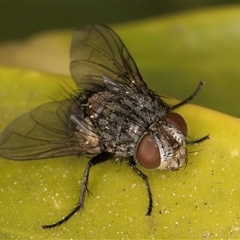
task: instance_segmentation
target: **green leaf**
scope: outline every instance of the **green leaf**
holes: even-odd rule
[[[134,174],[125,162],[121,164],[108,162],[94,167],[91,172],[89,188],[92,194],[86,197],[85,209],[71,218],[66,224],[54,229],[43,230],[40,226],[53,223],[68,214],[78,200],[80,183],[81,178],[88,159],[75,156],[70,157],[35,161],[12,161],[0,158],[1,173],[0,190],[1,209],[0,214],[1,223],[0,230],[0,238],[66,238],[70,239],[103,238],[205,238],[239,238],[239,193],[239,164],[240,159],[239,150],[240,124],[238,119],[212,110],[189,104],[177,110],[186,119],[189,129],[189,136],[195,140],[210,133],[210,139],[198,145],[188,146],[189,155],[187,167],[176,172],[150,171],[142,169],[149,177],[154,199],[154,206],[152,217],[145,216],[148,204],[147,194],[145,185],[139,177]],[[0,94],[1,98],[0,111],[0,131],[19,115],[53,99],[59,100],[64,98],[71,88],[76,88],[73,80],[69,77],[29,70],[2,67],[0,71]],[[210,22],[205,19],[215,19],[225,12],[206,12],[179,16],[183,20],[179,22],[177,17],[158,19],[119,27],[118,35],[123,36],[124,42],[130,35],[130,28],[133,32],[131,40],[126,43],[132,53],[141,52],[139,56],[133,54],[142,72],[146,72],[147,79],[153,79],[158,73],[159,83],[155,82],[152,88],[162,94],[161,89],[156,89],[162,82],[163,74],[171,72],[174,79],[174,72],[184,71],[179,76],[178,89],[182,89],[183,82],[182,78],[192,66],[186,67],[184,62],[175,60],[172,68],[163,65],[159,62],[155,52],[155,58],[150,57],[156,47],[161,30],[174,32],[161,36],[166,39],[165,45],[160,44],[159,49],[168,52],[167,45],[174,46],[173,42],[166,40],[179,29],[173,27],[193,25],[197,22],[203,24],[196,31],[201,38],[201,29]],[[210,84],[206,84],[198,97],[200,103],[206,96],[205,91],[213,91]],[[196,75],[196,82],[192,80],[192,90],[182,91],[184,95],[183,99],[190,95],[196,86],[199,79]],[[204,73],[210,71],[214,78],[218,78],[221,64],[213,70],[209,68]],[[191,54],[187,49],[200,38],[196,37],[183,52],[187,50],[186,56],[191,60]],[[239,18],[234,9],[228,19]],[[171,62],[176,56],[176,49],[172,49]],[[202,64],[204,60],[200,58],[199,54],[193,55]],[[159,31],[159,35],[152,39],[153,33]],[[196,70],[192,69],[189,76]],[[154,42],[149,45],[150,40]]]
[[[165,237],[169,238],[174,236],[195,238],[211,234],[222,237],[236,234],[239,200],[238,178],[239,174],[239,151],[238,140],[240,136],[240,126],[239,120],[218,112],[189,104],[178,110],[188,123],[190,135],[194,140],[210,133],[211,138],[200,145],[189,146],[189,158],[187,167],[177,172],[167,172],[143,170],[149,177],[154,197],[154,209],[151,217],[145,217],[148,202],[145,184],[131,170],[126,163],[120,164],[104,163],[92,169],[89,188],[94,196],[86,197],[85,210],[70,219],[66,224],[51,230],[43,230],[39,227],[43,224],[50,224],[64,217],[74,206],[78,199],[80,180],[87,162],[85,158],[75,156],[63,158],[20,162],[0,159],[1,169],[0,198],[2,203],[1,214],[2,223],[0,236],[8,238],[25,237],[32,237],[39,238],[43,237],[76,238],[110,238],[125,237],[132,238]],[[0,73],[2,87],[0,93],[4,104],[0,104],[2,113],[0,121],[2,130],[11,121],[22,112],[25,112],[49,100],[47,96],[52,96],[56,99],[62,97],[63,90],[58,83],[74,86],[73,80],[70,78],[24,70],[1,68]]]

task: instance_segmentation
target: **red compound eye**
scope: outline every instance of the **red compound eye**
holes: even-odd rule
[[[145,134],[140,141],[137,148],[136,155],[137,160],[140,165],[148,169],[153,169],[159,167],[161,163],[161,159],[159,149],[153,137],[149,134]]]
[[[187,136],[188,132],[188,130],[186,122],[182,116],[177,113],[174,113],[173,112],[166,114],[165,119],[166,117],[166,119],[170,124],[174,126],[183,133],[183,135]]]

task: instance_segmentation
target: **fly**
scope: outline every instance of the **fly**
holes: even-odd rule
[[[161,97],[147,87],[133,59],[124,44],[114,31],[105,25],[89,25],[74,32],[71,48],[71,57],[70,70],[79,90],[67,99],[61,101],[44,104],[19,117],[8,126],[0,136],[0,157],[16,160],[33,160],[74,155],[81,155],[88,154],[92,156],[85,169],[78,202],[73,210],[61,220],[53,224],[41,226],[45,228],[52,228],[60,225],[65,222],[77,212],[84,207],[84,200],[88,188],[89,174],[92,166],[113,159],[117,161],[122,160],[127,161],[130,167],[146,184],[148,196],[148,206],[146,215],[151,215],[153,204],[151,188],[147,175],[137,168],[137,164],[149,169],[177,170],[185,164],[188,156],[186,144],[198,143],[207,139],[209,135],[194,141],[189,141],[185,138],[188,136],[187,125],[182,116],[172,111],[186,104],[196,96],[204,83],[200,82],[195,91],[185,100],[173,106],[168,105]]]

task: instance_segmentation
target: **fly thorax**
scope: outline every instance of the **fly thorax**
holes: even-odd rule
[[[176,170],[180,168],[185,162],[187,157],[186,142],[185,137],[182,132],[175,127],[164,120],[162,120],[152,124],[148,129],[142,136],[139,141],[136,148],[135,155],[135,160],[142,166],[149,169]]]
[[[106,104],[108,103],[109,99],[111,99],[112,95],[110,92],[106,91],[104,91],[96,93],[89,98],[87,105],[87,112],[90,118],[93,119],[98,118],[98,117],[102,112],[103,111]]]

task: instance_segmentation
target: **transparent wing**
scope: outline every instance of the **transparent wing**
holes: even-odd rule
[[[28,113],[21,116],[11,123],[0,136],[0,156],[11,159],[21,160],[45,158],[79,154],[79,142],[74,139],[74,130],[69,124],[69,108],[73,101],[71,98],[63,101],[49,103],[42,105]]]
[[[74,32],[71,49],[71,62],[70,67],[71,73],[78,85],[84,84],[85,88],[90,89],[96,84],[103,84],[103,76],[104,76],[128,85],[132,87],[136,86],[142,88],[147,89],[147,85],[143,80],[133,59],[124,44],[114,31],[108,27],[103,25],[89,25]]]

